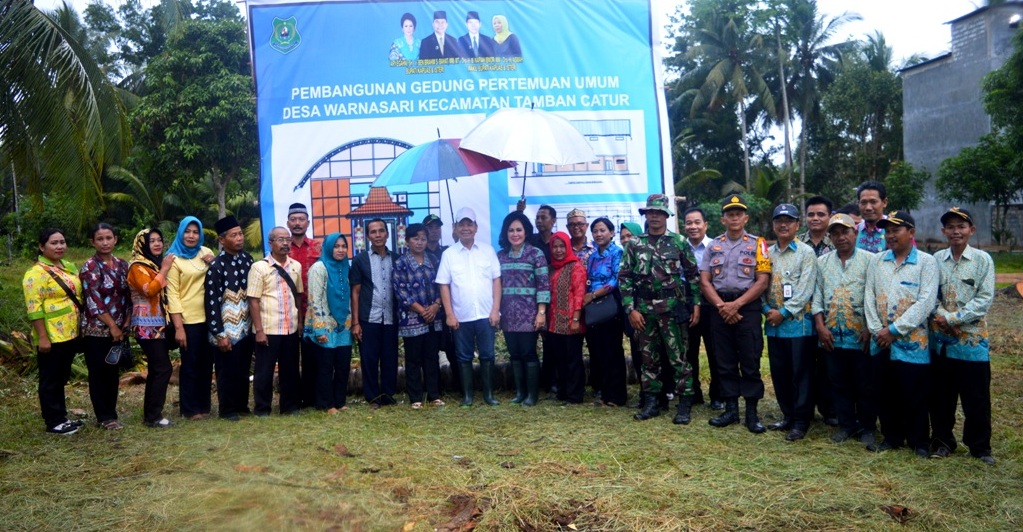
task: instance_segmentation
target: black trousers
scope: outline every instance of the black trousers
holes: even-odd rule
[[[741,397],[752,400],[758,400],[764,397],[764,386],[760,373],[760,363],[764,345],[762,327],[761,304],[758,300],[744,306],[739,310],[743,318],[736,324],[728,325],[716,309],[707,316],[712,333],[712,346],[714,350],[721,384],[720,391],[722,400],[729,400]]]
[[[612,403],[619,406],[624,406],[627,400],[626,377],[626,367],[624,358],[623,335],[623,326],[621,318],[617,316],[610,321],[590,327],[586,333],[590,350],[590,370],[592,375],[596,367],[598,379],[595,383],[595,388],[601,393],[600,400],[606,403]]]
[[[299,347],[299,337],[297,333],[289,335],[267,335],[268,345],[255,344],[255,373],[253,386],[254,404],[254,414],[259,415],[270,415],[272,408],[274,367],[277,366],[280,393],[279,410],[282,415],[296,412],[300,407]]]
[[[444,324],[440,333],[440,350],[444,351],[447,360],[449,365],[450,379],[450,391],[456,395],[461,394],[460,374],[457,367],[458,363],[456,352],[456,345],[453,332],[444,322],[444,317],[439,315],[436,319],[441,320]]]
[[[511,362],[538,362],[537,345],[538,332],[519,332],[505,331],[503,333],[508,351]]]
[[[870,354],[861,349],[836,349],[830,352],[824,350],[823,361],[829,377],[830,388],[833,392],[835,412],[841,428],[852,434],[860,430],[872,432],[876,430],[876,403],[873,398],[874,390],[874,379]]]
[[[310,354],[317,357],[316,401],[315,405],[317,409],[326,410],[332,408],[340,409],[346,405],[351,367],[352,346],[343,346],[328,348],[310,342],[312,348]]]
[[[48,429],[67,421],[65,387],[70,377],[72,363],[75,355],[79,350],[79,340],[70,340],[64,342],[52,343],[49,353],[37,353],[39,376],[38,392],[42,417]]]
[[[253,334],[249,334],[232,346],[231,351],[223,352],[215,347],[215,360],[217,391],[220,417],[231,417],[249,413],[249,379],[255,343]]]
[[[767,341],[771,375],[778,404],[785,418],[792,420],[794,429],[806,431],[813,418],[814,401],[812,384],[815,376],[816,336],[793,338],[768,337]]]
[[[944,446],[952,450],[956,449],[957,443],[953,433],[955,422],[957,402],[961,402],[964,415],[963,432],[963,442],[969,449],[971,455],[979,457],[991,455],[991,409],[990,388],[991,378],[990,361],[967,361],[943,357],[934,359],[932,392],[930,400],[930,418],[932,426],[932,443],[934,447]]]
[[[884,440],[895,447],[900,447],[907,444],[913,449],[929,449],[928,407],[929,389],[931,368],[929,364],[915,364],[890,360],[890,350],[886,349],[873,356],[880,357],[881,372],[878,413]]]
[[[427,401],[432,401],[440,398],[439,381],[439,351],[440,331],[431,331],[417,336],[403,338],[405,353],[405,369],[406,389],[410,403],[423,403],[423,391],[425,387]]]
[[[828,354],[824,349],[815,342],[813,354],[815,361],[815,373],[812,378],[813,398],[815,404],[822,417],[827,418],[833,418],[837,417],[837,408],[835,402],[835,392],[831,384],[831,380],[826,361]]]
[[[551,333],[542,330],[541,335],[543,347],[541,361],[540,380],[540,385],[541,389],[550,389],[557,386],[558,381],[557,368],[557,355],[548,356],[549,343],[550,343],[549,337]]]
[[[183,325],[186,336],[187,348],[180,349],[181,361],[179,376],[179,388],[180,408],[181,416],[187,418],[197,414],[209,414],[212,406],[211,395],[211,386],[213,379],[214,355],[215,348],[211,345],[208,339],[208,329],[205,323]]]
[[[106,421],[118,419],[116,408],[119,384],[119,364],[108,364],[104,361],[106,356],[113,344],[112,336],[102,337],[84,336],[81,341],[88,370],[89,395],[93,407],[97,422],[102,423]]]
[[[583,334],[573,334],[565,335],[549,332],[546,335],[544,354],[545,358],[549,357],[554,364],[556,374],[558,378],[557,383],[558,388],[557,399],[563,401],[571,403],[581,403],[583,400],[585,384],[585,373],[582,357]]]
[[[301,401],[301,407],[306,408],[311,408],[316,405],[317,397],[316,389],[318,377],[318,363],[319,359],[317,347],[314,341],[311,339],[303,337],[301,341],[300,354],[300,367],[302,392]]]
[[[388,325],[365,322],[360,322],[363,333],[360,349],[364,396],[367,402],[382,404],[393,404],[397,386],[398,352],[398,325]]]
[[[148,340],[139,339],[138,342],[146,356],[148,372],[144,394],[143,418],[145,422],[155,423],[163,419],[163,409],[165,405],[168,386],[173,371],[169,356],[168,341],[164,339]]]
[[[710,378],[708,393],[711,401],[721,401],[720,382],[716,360],[716,355],[713,349],[711,329],[708,322],[708,315],[718,311],[711,305],[701,305],[701,318],[697,326],[689,328],[688,333],[687,357],[692,369],[692,373],[694,392],[693,398],[694,404],[700,404],[705,402],[700,379],[700,367],[699,346],[702,338],[707,356],[707,367]]]

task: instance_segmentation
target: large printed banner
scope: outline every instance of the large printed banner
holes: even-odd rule
[[[656,38],[658,30],[648,0],[363,1],[303,2],[247,0],[256,87],[261,161],[261,203],[263,228],[284,224],[289,204],[300,201],[310,207],[312,236],[321,237],[337,230],[349,236],[356,251],[365,249],[364,223],[378,217],[389,223],[392,250],[404,247],[404,228],[433,212],[445,222],[445,243],[451,243],[452,209],[471,206],[478,215],[479,240],[496,244],[502,220],[515,206],[524,189],[530,218],[543,203],[558,210],[558,227],[565,228],[564,215],[573,208],[582,208],[591,219],[604,214],[617,223],[640,220],[637,210],[650,192],[672,193],[667,123]],[[586,163],[562,166],[520,163],[516,168],[453,180],[384,188],[370,186],[390,161],[413,146],[441,138],[461,138],[498,108],[535,106],[567,118],[591,143],[596,158]]]

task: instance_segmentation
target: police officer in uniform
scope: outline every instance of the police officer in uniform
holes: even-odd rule
[[[766,240],[744,231],[749,218],[745,202],[740,195],[731,195],[722,202],[722,221],[726,228],[726,233],[716,238],[704,253],[700,268],[703,297],[718,310],[705,317],[709,322],[721,380],[721,396],[725,403],[725,412],[709,421],[709,425],[723,427],[739,422],[738,397],[742,396],[746,401],[745,423],[749,432],[762,433],[766,430],[759,420],[757,404],[764,394],[764,385],[760,375],[760,361],[763,350],[763,339],[760,297],[769,284],[771,267]]]
[[[692,369],[686,357],[687,329],[699,323],[700,288],[697,282],[698,270],[693,252],[681,235],[667,231],[667,218],[673,214],[669,207],[669,198],[663,194],[652,194],[647,199],[646,208],[638,210],[646,219],[648,228],[646,232],[633,239],[625,249],[619,273],[622,302],[631,325],[636,332],[636,342],[642,361],[641,387],[644,394],[642,410],[633,416],[637,420],[645,420],[660,415],[657,396],[661,391],[662,383],[658,378],[661,368],[661,347],[663,346],[670,364],[674,368],[675,382],[674,392],[679,396],[678,410],[673,422],[677,424],[689,424],[693,395]],[[688,281],[694,309],[691,316],[687,316],[689,295],[680,280],[683,274]]]

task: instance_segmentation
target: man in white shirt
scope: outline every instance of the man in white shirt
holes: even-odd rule
[[[724,410],[724,404],[721,399],[719,389],[720,382],[717,377],[717,366],[711,343],[711,334],[708,320],[702,320],[689,330],[687,351],[692,369],[693,384],[694,388],[693,404],[705,404],[700,379],[699,346],[702,337],[707,357],[707,365],[710,376],[710,382],[708,394],[710,399],[710,408],[714,410]],[[705,211],[699,207],[689,207],[683,214],[683,229],[689,245],[693,251],[699,265],[702,261],[704,252],[714,241],[706,235],[708,227]],[[705,301],[704,306],[701,310],[701,315],[706,316],[712,311],[717,311]]]
[[[443,253],[436,279],[446,315],[446,323],[454,332],[463,392],[462,407],[472,406],[473,396],[473,362],[474,352],[478,348],[484,401],[492,407],[500,403],[493,397],[492,374],[494,355],[495,330],[499,323],[499,312],[501,297],[501,269],[496,253],[490,245],[475,242],[475,235],[477,231],[476,214],[471,208],[463,207],[456,214],[456,231],[459,241]]]

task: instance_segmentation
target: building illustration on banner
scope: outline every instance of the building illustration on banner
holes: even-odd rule
[[[390,190],[386,187],[373,187],[372,183],[388,164],[414,145],[393,138],[373,137],[349,142],[331,150],[313,164],[292,189],[310,208],[312,237],[321,238],[336,231],[345,234],[353,244],[353,254],[365,251],[365,225],[372,219],[383,219],[387,225],[390,241],[387,247],[400,252],[405,248],[404,231],[410,223],[418,222],[428,214],[442,215],[443,184],[435,182],[406,185]],[[594,120],[570,120],[571,124],[592,143],[596,157],[593,161],[569,165],[531,164],[525,187],[537,186],[540,179],[629,175],[629,143],[631,139],[631,121],[619,119],[598,119]],[[634,219],[635,215],[624,209],[611,213],[606,205],[575,203],[563,206],[565,212],[576,207],[606,215],[617,224]],[[511,185],[524,178],[517,166],[508,178]]]

